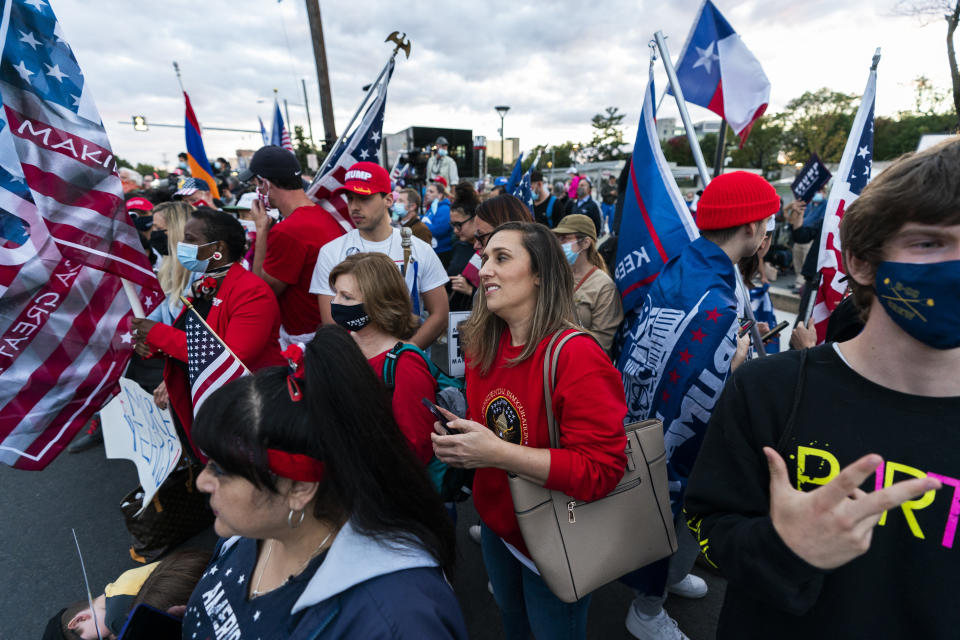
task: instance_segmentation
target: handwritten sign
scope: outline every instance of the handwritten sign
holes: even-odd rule
[[[796,176],[791,188],[796,199],[809,202],[817,191],[828,182],[832,175],[816,154],[812,154],[811,157],[803,168]]]
[[[132,380],[120,378],[121,391],[100,413],[107,459],[125,458],[133,461],[136,465],[140,482],[144,492],[140,514],[150,503],[156,491],[176,466],[182,455],[182,447],[168,409],[160,410],[154,402],[153,397]]]
[[[447,331],[448,357],[448,374],[453,377],[463,377],[465,374],[465,363],[460,342],[460,337],[459,324],[469,318],[472,313],[468,311],[461,312],[450,312],[449,317]]]

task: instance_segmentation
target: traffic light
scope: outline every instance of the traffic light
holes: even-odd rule
[[[140,115],[134,115],[132,118],[134,130],[137,131],[147,131],[149,128],[145,117]]]

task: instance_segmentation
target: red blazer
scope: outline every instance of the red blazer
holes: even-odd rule
[[[286,364],[279,345],[280,312],[276,296],[267,284],[236,262],[229,270],[216,294],[206,322],[248,369],[254,371],[267,366]],[[161,350],[167,357],[163,375],[170,400],[170,405],[186,432],[192,448],[199,455],[190,438],[193,412],[189,378],[184,368],[173,362],[173,358],[187,363],[186,332],[165,324],[155,324],[146,337],[148,347]]]

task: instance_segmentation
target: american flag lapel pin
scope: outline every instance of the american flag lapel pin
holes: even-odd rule
[[[218,298],[213,298],[213,300],[212,302],[214,307],[220,306],[222,300]]]

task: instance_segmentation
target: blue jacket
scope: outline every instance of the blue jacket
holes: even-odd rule
[[[432,205],[430,209],[421,219],[429,229],[435,242],[434,249],[437,253],[444,253],[450,251],[453,245],[453,233],[450,221],[450,201],[445,198],[435,203],[436,207]]]
[[[316,640],[354,638],[369,640],[413,640],[468,639],[465,625],[456,596],[433,557],[420,547],[397,540],[379,540],[360,533],[348,522],[339,532],[324,560],[291,610],[291,618],[300,617],[288,638],[292,640]],[[236,537],[223,542],[220,553],[240,539]]]

